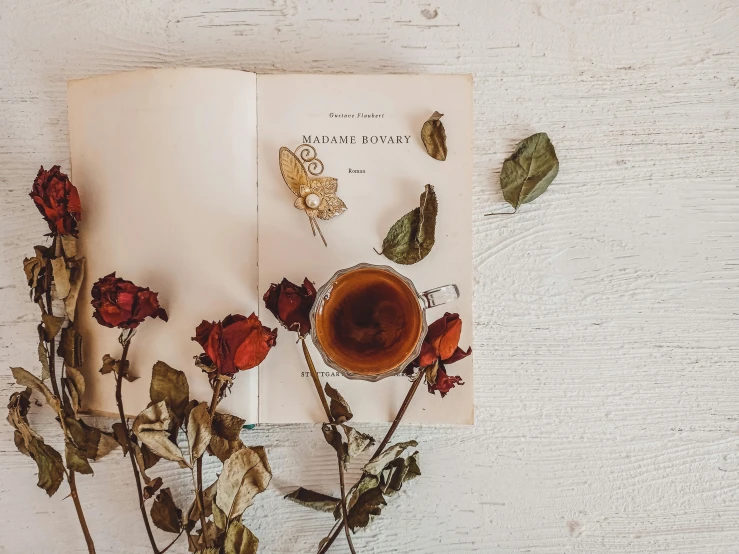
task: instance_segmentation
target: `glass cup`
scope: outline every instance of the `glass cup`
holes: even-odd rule
[[[317,291],[316,301],[310,313],[312,340],[326,364],[348,378],[373,381],[398,374],[419,355],[428,328],[425,310],[459,298],[459,291],[456,285],[447,285],[419,293],[411,281],[390,267],[362,263],[335,273],[332,278]]]

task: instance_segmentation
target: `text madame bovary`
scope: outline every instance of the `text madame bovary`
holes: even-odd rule
[[[408,144],[412,135],[341,135],[337,136],[317,135],[303,135],[302,138],[304,144]]]

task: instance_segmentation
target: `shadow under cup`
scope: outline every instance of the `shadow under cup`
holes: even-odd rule
[[[342,371],[348,377],[371,380],[398,373],[416,356],[426,329],[423,307],[412,283],[389,268],[378,266],[361,266],[338,273],[320,292],[311,315],[314,339],[325,360],[329,358],[332,366]]]

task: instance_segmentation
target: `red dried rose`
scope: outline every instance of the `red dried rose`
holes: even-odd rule
[[[276,343],[277,330],[270,329],[262,325],[257,316],[253,312],[248,318],[242,315],[230,315],[220,322],[212,322],[202,321],[196,330],[196,336],[191,338],[202,346],[205,352],[199,359],[204,366],[215,367],[220,375],[233,376],[238,370],[247,370],[257,366],[265,359],[270,350]]]
[[[81,205],[78,191],[65,174],[61,173],[60,166],[55,165],[48,172],[41,166],[32,187],[32,191],[29,195],[33,200],[37,208],[47,222],[52,233],[62,235],[69,235],[78,236],[77,224],[81,219]]]
[[[444,367],[440,362],[438,369],[437,368],[436,380],[434,384],[428,384],[428,389],[430,393],[434,394],[434,391],[439,391],[442,398],[456,385],[465,385],[460,376],[448,376]]]
[[[428,331],[423,344],[421,353],[413,365],[420,367],[426,367],[432,365],[437,359],[447,364],[453,363],[466,357],[471,354],[471,347],[465,353],[458,345],[461,336],[462,322],[458,314],[445,313],[441,318],[429,325]]]
[[[93,316],[102,326],[126,329],[135,328],[148,317],[159,318],[167,322],[168,318],[166,311],[158,305],[158,293],[138,286],[129,281],[116,277],[114,272],[98,280],[92,287],[92,305],[95,309]]]
[[[265,294],[263,298],[267,308],[283,326],[289,330],[298,332],[302,336],[308,335],[311,327],[309,317],[310,311],[316,299],[316,290],[311,282],[306,277],[301,287],[285,279],[279,284],[273,284]]]

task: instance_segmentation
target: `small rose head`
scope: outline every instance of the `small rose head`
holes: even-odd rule
[[[96,309],[93,315],[100,325],[112,328],[116,327],[122,329],[134,329],[148,317],[157,318],[167,321],[168,317],[166,311],[158,304],[158,294],[147,288],[140,287],[129,281],[116,277],[114,272],[98,280],[92,287],[92,306]]]
[[[60,166],[56,165],[47,171],[41,166],[32,187],[32,191],[29,195],[33,200],[37,208],[47,222],[52,234],[78,236],[77,224],[81,219],[81,204],[78,192],[67,176],[60,171]]]
[[[196,336],[191,339],[200,344],[205,352],[199,358],[200,365],[213,368],[213,372],[223,376],[232,377],[239,371],[250,369],[257,366],[264,360],[271,349],[276,343],[277,330],[268,328],[262,325],[258,317],[253,312],[248,318],[242,315],[230,315],[222,321],[214,322],[202,321],[196,330]]]
[[[316,290],[311,282],[306,277],[301,287],[284,278],[280,284],[272,284],[263,297],[266,307],[286,329],[297,332],[303,337],[309,333],[311,328],[309,315],[316,298]]]

